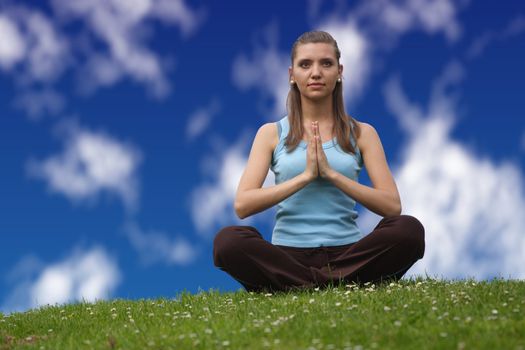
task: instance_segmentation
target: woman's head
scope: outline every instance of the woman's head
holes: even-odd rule
[[[343,68],[339,61],[341,54],[336,41],[330,34],[322,31],[314,31],[305,33],[298,38],[293,45],[291,53],[291,65],[289,69],[289,75],[292,92],[298,97],[308,98],[313,100],[330,98],[333,93],[342,95],[341,89],[336,89],[341,82]]]
[[[339,144],[344,151],[351,153],[356,153],[348,138],[349,134],[356,139],[360,132],[358,124],[350,117],[346,115],[343,98],[342,85],[342,75],[343,67],[339,61],[341,54],[336,41],[329,33],[321,31],[313,31],[302,34],[293,44],[291,52],[291,67],[289,68],[290,88],[287,101],[288,117],[290,124],[290,132],[285,143],[290,151],[296,148],[303,135],[302,107],[301,98],[316,100],[330,98],[332,102],[332,111],[334,115],[334,130]]]

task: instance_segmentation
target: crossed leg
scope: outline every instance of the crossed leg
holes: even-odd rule
[[[325,247],[331,257],[325,266],[319,266],[318,261],[313,261],[310,255],[295,249],[274,245],[264,239],[255,227],[248,226],[227,226],[220,230],[214,240],[214,264],[229,274],[249,291],[301,289],[327,285],[338,281],[363,283],[401,278],[416,261],[424,256],[425,247],[423,226],[415,217],[405,215],[383,218],[370,234],[341,251],[340,247]],[[329,252],[338,251],[335,255]]]

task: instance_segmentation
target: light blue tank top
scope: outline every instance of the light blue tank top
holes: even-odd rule
[[[355,206],[356,202],[329,181],[319,177],[289,197],[277,204],[276,221],[272,236],[272,244],[296,247],[311,247],[344,245],[358,241],[363,236],[355,221],[358,216]],[[303,139],[293,152],[287,153],[284,143],[289,131],[288,117],[286,116],[277,122],[279,134],[279,141],[272,155],[271,169],[275,176],[276,185],[288,180],[300,174],[305,170],[307,144]],[[348,154],[342,150],[335,138],[322,144],[329,163],[333,169],[347,177],[357,181],[362,165],[362,158],[355,141],[350,139],[356,150],[356,154]]]

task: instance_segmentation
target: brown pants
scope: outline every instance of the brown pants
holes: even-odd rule
[[[354,282],[360,284],[368,282],[377,283],[401,278],[416,261],[423,257],[425,248],[424,235],[424,227],[416,218],[406,215],[383,218],[371,233],[356,242],[347,245],[312,248],[302,248],[274,245],[264,239],[255,227],[247,226],[230,226],[222,228],[215,237],[213,253],[215,266],[228,273],[249,291],[281,291],[317,287],[325,287],[332,284]]]

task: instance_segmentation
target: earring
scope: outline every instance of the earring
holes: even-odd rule
[[[295,83],[294,80],[290,80],[290,85],[293,85]]]
[[[338,77],[337,82],[341,82],[341,78],[339,78]]]

